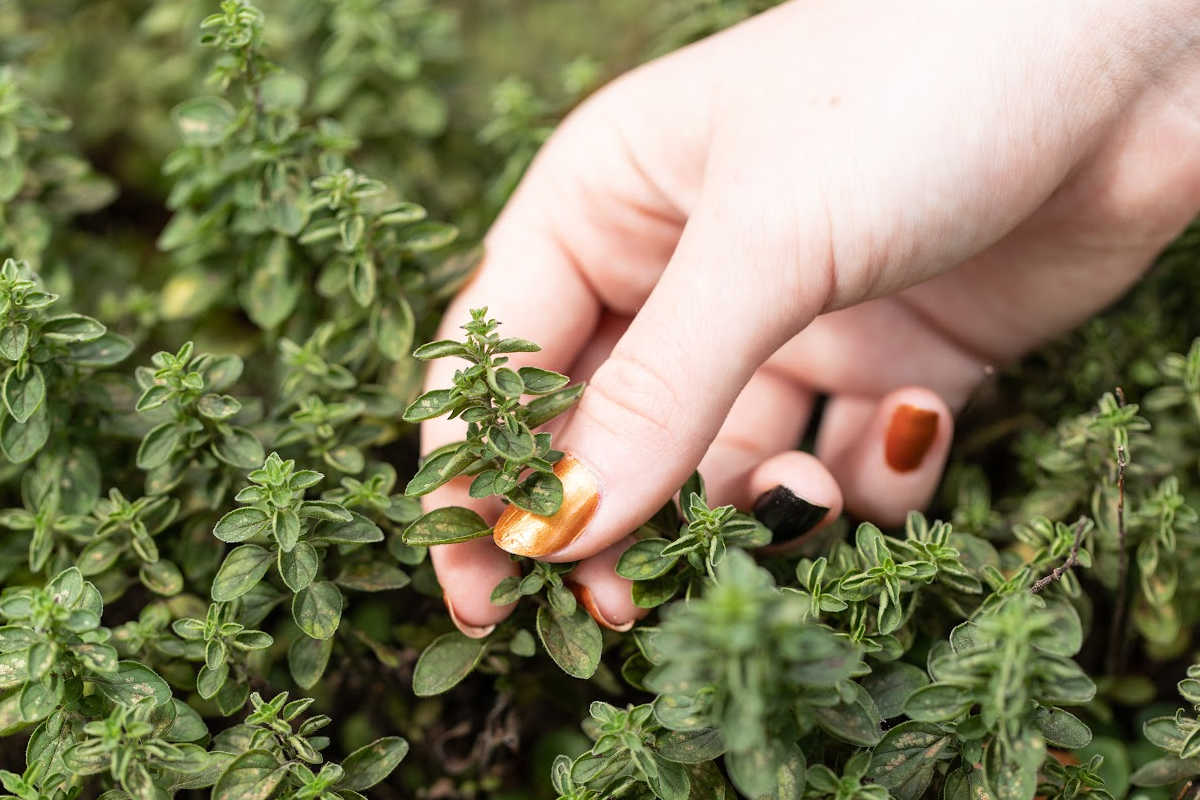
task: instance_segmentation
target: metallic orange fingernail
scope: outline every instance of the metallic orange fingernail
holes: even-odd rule
[[[598,481],[590,470],[570,454],[565,454],[555,465],[553,470],[563,484],[563,499],[559,510],[551,516],[536,515],[512,504],[505,510],[494,527],[494,541],[500,548],[514,554],[536,558],[561,550],[577,538],[593,516],[599,497]]]
[[[496,624],[485,626],[475,626],[467,624],[460,620],[456,613],[452,603],[447,595],[443,594],[443,599],[448,611],[450,617],[453,623],[459,631],[469,638],[476,639],[481,639],[491,634],[495,630]]]
[[[918,468],[933,442],[937,432],[938,420],[937,412],[905,404],[897,407],[894,412],[886,434],[885,447],[885,459],[890,467],[899,472],[908,472]]]
[[[587,587],[567,580],[566,584],[578,601],[599,625],[618,632],[627,632],[634,626],[634,619],[620,624],[611,622],[600,610],[594,599],[593,595]]]

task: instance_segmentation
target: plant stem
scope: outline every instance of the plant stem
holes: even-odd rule
[[[1128,463],[1125,447],[1118,444],[1117,453],[1117,528],[1119,553],[1118,580],[1118,596],[1109,637],[1109,646],[1107,660],[1107,669],[1110,674],[1115,674],[1119,666],[1122,651],[1124,622],[1128,600],[1128,584],[1129,562],[1124,512],[1125,498],[1125,476]]]
[[[1081,516],[1074,526],[1074,539],[1067,558],[1061,565],[1033,584],[1031,591],[1036,594],[1043,590],[1052,583],[1059,581],[1068,571],[1078,564],[1078,556],[1081,545],[1082,536],[1086,526],[1087,517]]]

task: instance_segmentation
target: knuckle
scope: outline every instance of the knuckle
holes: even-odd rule
[[[659,437],[669,440],[675,437],[677,421],[685,418],[676,391],[661,369],[632,356],[614,354],[596,371],[577,412],[618,436],[627,437],[631,435]]]

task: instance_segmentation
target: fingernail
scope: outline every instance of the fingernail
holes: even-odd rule
[[[596,603],[590,590],[581,584],[568,581],[566,583],[578,601],[598,624],[611,630],[619,632],[627,632],[634,626],[634,620],[630,620],[624,623],[614,623],[603,614]]]
[[[890,467],[899,472],[908,472],[918,468],[933,442],[937,432],[938,420],[937,412],[905,404],[897,407],[894,412],[886,434],[885,447],[885,459]]]
[[[448,611],[450,617],[453,623],[459,631],[469,638],[476,639],[481,639],[491,634],[495,630],[496,624],[485,626],[475,626],[467,624],[460,620],[456,613],[453,605],[447,595],[443,594],[443,599]]]
[[[775,534],[774,544],[799,538],[805,535],[824,519],[830,509],[804,500],[784,485],[778,485],[759,496],[753,507],[754,516]]]
[[[563,499],[559,510],[551,516],[537,515],[510,504],[494,527],[494,541],[501,549],[517,555],[537,558],[559,551],[575,540],[587,525],[594,513],[599,499],[598,483],[595,474],[570,454],[566,454],[554,465],[554,472],[563,483]]]

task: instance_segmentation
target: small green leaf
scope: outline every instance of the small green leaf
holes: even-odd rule
[[[0,422],[0,447],[8,459],[15,463],[22,463],[29,460],[42,449],[49,437],[50,427],[44,403],[24,424],[7,415]]]
[[[491,529],[477,513],[465,508],[452,506],[434,510],[417,519],[404,530],[402,537],[405,544],[423,546],[461,542],[492,535]]]
[[[403,419],[408,422],[415,423],[441,416],[456,405],[457,399],[453,389],[440,389],[427,392],[418,397],[403,413]]]
[[[1036,717],[1034,721],[1049,745],[1069,750],[1078,750],[1086,747],[1092,742],[1092,733],[1088,726],[1071,713],[1059,708],[1051,708]]]
[[[151,429],[142,439],[137,454],[137,466],[143,470],[151,470],[166,464],[181,442],[183,435],[183,429],[174,422],[165,422]]]
[[[457,476],[477,459],[466,445],[439,453],[427,459],[406,487],[405,494],[409,496],[421,496],[427,494]]]
[[[221,143],[225,138],[236,116],[236,111],[230,103],[221,97],[203,96],[189,99],[178,105],[171,112],[172,118],[185,144],[206,147],[211,147]]]
[[[561,480],[552,472],[534,472],[505,495],[513,504],[532,513],[543,516],[549,516],[558,511],[563,499],[563,488]]]
[[[617,574],[630,580],[641,581],[657,578],[669,572],[678,561],[678,557],[662,557],[662,549],[670,544],[669,540],[657,538],[639,540],[625,551],[618,561],[616,568]]]
[[[261,750],[252,750],[239,756],[229,765],[213,787],[211,800],[268,800],[282,781],[292,769],[290,762],[280,765],[277,759],[271,753]]]
[[[427,360],[448,357],[469,357],[470,351],[462,344],[452,340],[437,340],[423,345],[414,350],[413,355],[416,359]]]
[[[387,778],[409,752],[408,742],[399,737],[392,736],[379,739],[355,751],[342,761],[344,775],[337,787],[358,791],[369,789]]]
[[[219,519],[214,528],[213,533],[220,540],[232,543],[243,542],[266,532],[270,523],[270,518],[267,513],[256,507],[242,507],[229,512]]]
[[[3,385],[4,402],[10,414],[20,423],[26,423],[33,414],[42,404],[45,398],[45,384],[42,370],[36,365],[28,365],[23,370],[18,366],[11,367],[6,373]]]
[[[534,367],[522,367],[517,371],[523,384],[525,394],[544,395],[559,390],[569,382],[569,378],[559,373]]]
[[[523,462],[534,456],[535,444],[533,436],[527,428],[520,426],[515,430],[499,426],[492,426],[486,429],[489,450],[504,459],[515,462]]]
[[[241,469],[255,469],[263,463],[265,455],[262,445],[251,432],[243,428],[233,427],[213,442],[212,451],[215,456],[226,464]]]
[[[585,389],[585,384],[580,383],[537,398],[533,400],[523,407],[521,412],[524,423],[530,428],[535,428],[549,421],[570,408],[582,395]]]
[[[929,786],[939,761],[950,759],[955,755],[954,737],[939,727],[928,723],[911,721],[902,723],[889,730],[874,749],[868,775],[873,781],[885,787],[898,800],[920,800]]]
[[[319,567],[319,561],[316,549],[310,543],[301,541],[289,552],[281,549],[278,554],[278,569],[286,585],[294,592],[299,592],[309,586],[316,577]]]
[[[437,637],[421,654],[413,672],[413,693],[419,697],[428,697],[443,693],[459,683],[472,671],[482,658],[486,648],[486,639],[472,639],[456,631]]]
[[[328,639],[336,633],[341,617],[343,602],[342,596],[336,585],[328,580],[311,584],[293,597],[292,608],[293,618],[298,626],[310,637],[316,639]]]
[[[577,607],[570,616],[561,616],[548,606],[540,606],[537,613],[536,624],[539,637],[547,651],[558,665],[571,676],[583,679],[592,677],[599,665],[603,641],[599,627],[589,614],[581,607]]]
[[[41,337],[63,343],[88,342],[100,338],[106,331],[105,326],[93,318],[78,314],[65,314],[50,318],[44,324],[41,331]]]
[[[120,661],[115,672],[104,674],[94,674],[92,678],[100,692],[112,702],[132,707],[144,699],[150,698],[155,706],[167,703],[172,697],[171,689],[166,682],[148,667],[133,661]]]
[[[325,672],[333,647],[333,638],[325,639],[316,639],[301,635],[294,640],[288,650],[288,666],[292,677],[301,688],[308,689],[315,686]]]
[[[211,591],[212,599],[217,602],[226,602],[236,599],[252,589],[263,578],[274,559],[270,550],[252,544],[241,546],[229,552],[213,580]]]

